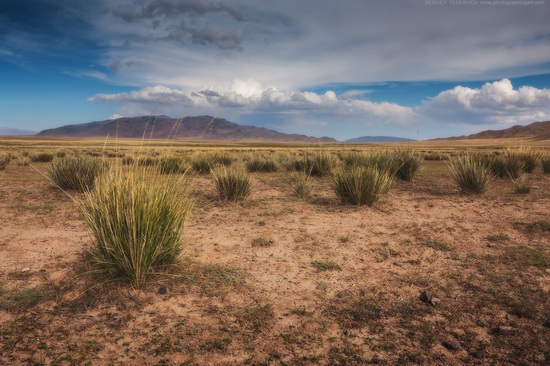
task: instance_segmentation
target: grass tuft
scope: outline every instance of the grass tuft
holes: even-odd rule
[[[411,181],[414,177],[420,170],[423,159],[423,157],[420,153],[413,151],[407,151],[403,150],[397,152],[397,159],[400,166],[396,173],[396,177],[401,180],[407,181]]]
[[[250,176],[246,172],[237,170],[230,168],[223,167],[213,173],[215,183],[219,198],[222,200],[235,201],[246,198],[251,192],[251,186],[252,184]]]
[[[83,192],[92,188],[96,179],[104,169],[104,165],[102,161],[98,159],[82,155],[84,156],[67,157],[54,160],[51,166],[47,173],[50,179],[61,189],[72,190]]]
[[[275,172],[278,168],[278,164],[273,160],[265,158],[256,157],[246,162],[246,168],[248,172]]]
[[[41,153],[35,154],[29,157],[32,162],[50,162],[54,159],[54,155],[50,153],[47,153],[43,152]]]
[[[493,175],[482,157],[469,154],[454,158],[448,165],[452,175],[460,191],[466,194],[481,194],[487,191],[490,183],[493,179]]]
[[[1,170],[5,169],[7,165],[8,165],[11,160],[11,159],[10,155],[6,154],[2,155],[0,155],[0,170]]]
[[[185,173],[186,169],[185,163],[183,159],[176,157],[164,157],[159,160],[158,166],[160,174],[180,174]]]
[[[321,177],[325,176],[330,175],[335,164],[335,160],[334,159],[329,152],[323,151],[317,151],[315,152],[307,152],[302,159],[295,160],[294,164],[295,170],[300,171],[312,176],[317,176]]]
[[[181,176],[177,179],[156,174],[150,169],[138,167],[116,167],[99,176],[93,188],[85,193],[81,206],[85,219],[92,232],[95,243],[92,252],[93,260],[117,278],[125,279],[138,288],[158,266],[175,263],[182,249],[180,241],[187,217],[193,205],[188,198],[189,190],[189,183],[185,176]]]
[[[389,191],[393,183],[392,176],[387,172],[382,172],[374,167],[353,167],[336,174],[333,189],[337,197],[344,203],[348,203],[358,205],[371,205],[378,200]]]
[[[293,195],[300,198],[309,198],[313,189],[313,187],[310,176],[306,174],[302,174],[300,175],[296,175],[292,177],[293,185]]]

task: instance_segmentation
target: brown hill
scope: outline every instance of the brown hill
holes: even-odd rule
[[[516,138],[538,140],[550,140],[550,121],[546,121],[542,122],[535,122],[525,126],[517,125],[507,129],[499,130],[488,130],[467,136],[449,137],[444,139],[451,140],[474,139],[488,139],[511,138]],[[441,140],[440,138],[435,140]]]
[[[99,121],[81,124],[63,126],[58,128],[41,131],[37,136],[64,137],[104,137],[108,136],[123,138],[143,138],[164,139],[173,138],[177,139],[228,140],[270,141],[289,142],[336,142],[334,138],[324,137],[319,138],[296,134],[287,134],[264,128],[234,123],[221,118],[215,118],[211,116],[203,116],[187,117],[179,119],[162,115],[156,116],[125,117],[114,120]]]

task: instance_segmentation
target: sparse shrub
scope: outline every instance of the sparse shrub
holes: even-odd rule
[[[529,173],[533,172],[536,168],[540,159],[541,159],[542,155],[541,151],[534,149],[530,147],[521,147],[515,152],[523,162],[523,168],[524,172]]]
[[[219,198],[222,200],[237,201],[245,198],[251,193],[251,179],[246,172],[224,167],[223,167],[213,173],[215,183],[218,193]]]
[[[212,155],[204,154],[196,156],[191,162],[191,166],[195,172],[203,174],[208,173],[214,168],[216,162]]]
[[[413,151],[398,151],[397,154],[398,165],[400,166],[396,173],[396,177],[401,180],[407,181],[411,181],[420,169],[423,158],[421,154],[417,152]]]
[[[33,162],[50,162],[54,159],[54,155],[50,153],[43,152],[31,156],[30,159]]]
[[[269,238],[258,237],[254,239],[253,238],[252,245],[254,247],[268,247],[272,246],[274,242],[273,239]]]
[[[424,160],[431,161],[436,161],[449,160],[449,156],[448,155],[437,153],[431,152],[424,155]]]
[[[470,154],[465,155],[454,158],[448,165],[452,175],[461,192],[467,194],[482,194],[488,189],[490,182],[494,179],[490,169],[480,156]]]
[[[88,156],[77,156],[58,159],[54,160],[51,166],[47,173],[50,179],[61,189],[74,190],[81,192],[88,190],[92,187],[98,175],[102,172],[104,165],[102,161]]]
[[[9,155],[5,154],[4,155],[0,155],[0,170],[1,170],[5,169],[7,165],[8,165],[11,160],[11,158]]]
[[[157,158],[146,156],[148,157],[140,157],[137,159],[136,160],[137,164],[141,166],[152,166],[157,164],[158,163],[158,159],[155,159]]]
[[[355,167],[371,167],[375,168],[381,172],[387,172],[390,176],[394,177],[402,166],[402,162],[399,158],[397,153],[388,151],[382,151],[380,152],[372,153],[370,154],[358,152],[353,152],[343,157],[344,165],[347,169],[352,169]]]
[[[293,183],[293,195],[300,198],[308,198],[311,194],[313,187],[310,176],[306,174],[298,175],[292,177]]]
[[[485,158],[486,162],[490,169],[493,175],[500,178],[509,177],[512,179],[517,179],[522,173],[524,168],[524,164],[517,154],[512,154],[505,152],[504,154],[497,156],[493,156]]]
[[[122,164],[125,165],[133,165],[135,163],[135,159],[131,156],[126,156],[122,158]]]
[[[273,172],[277,171],[278,167],[277,163],[273,160],[266,158],[262,158],[256,157],[246,162],[246,168],[248,172]]]
[[[158,166],[160,173],[165,174],[177,174],[184,173],[186,170],[185,162],[182,158],[174,157],[164,157],[160,158]]]
[[[66,152],[64,151],[59,151],[56,153],[56,157],[59,158],[64,158],[66,156]]]
[[[546,174],[550,174],[550,154],[547,154],[541,157],[541,164],[543,169],[543,173]]]
[[[125,154],[120,152],[121,153],[113,152],[107,152],[106,151],[105,156],[109,158],[114,158],[118,157],[122,158],[126,155]]]
[[[391,175],[386,171],[381,171],[375,167],[353,167],[336,174],[333,189],[336,195],[342,202],[359,205],[371,205],[388,192],[392,185],[393,179]]]
[[[229,155],[226,153],[215,153],[212,157],[212,161],[213,161],[215,165],[216,163],[225,166],[230,166],[232,163],[234,159]]]
[[[514,180],[515,190],[514,190],[516,194],[527,194],[531,192],[531,188],[532,188],[530,180],[525,178],[525,177],[520,178],[522,179],[518,179]]]
[[[334,165],[334,160],[329,152],[323,151],[318,151],[316,152],[310,152],[306,153],[302,159],[295,160],[294,164],[295,170],[304,172],[309,175],[322,177],[330,174]]]
[[[114,276],[128,280],[135,286],[139,287],[149,275],[159,266],[175,263],[181,251],[181,238],[186,220],[192,206],[189,196],[189,182],[185,176],[161,176],[150,169],[139,167],[116,167],[99,176],[93,188],[85,193],[81,208],[85,219],[92,232],[95,243],[92,253],[94,261]]]
[[[341,266],[334,262],[330,261],[314,261],[310,264],[320,272],[323,271],[327,271],[336,270],[340,271],[341,270]]]

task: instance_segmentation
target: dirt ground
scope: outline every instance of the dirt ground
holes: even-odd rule
[[[217,201],[211,176],[197,176],[193,195],[197,201],[182,240],[184,248],[180,272],[172,269],[155,277],[142,290],[96,278],[83,253],[93,242],[74,201],[52,185],[32,167],[10,164],[0,175],[0,365],[365,365],[550,365],[550,177],[538,170],[530,175],[534,190],[524,195],[514,193],[511,181],[497,178],[487,193],[481,196],[460,195],[442,162],[424,161],[425,169],[411,182],[397,182],[390,193],[372,207],[356,207],[339,203],[331,191],[331,178],[315,178],[313,196],[309,199],[294,198],[288,172],[254,174],[253,194],[240,204]],[[428,289],[441,302],[424,303],[419,296]],[[37,170],[45,172],[49,163],[35,163]]]

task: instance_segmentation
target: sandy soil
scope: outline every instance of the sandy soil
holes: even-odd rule
[[[101,282],[86,272],[82,251],[93,243],[74,201],[52,186],[32,168],[12,165],[0,173],[0,296],[0,363],[7,365],[45,364],[138,365],[353,365],[357,364],[416,365],[541,365],[550,363],[550,234],[535,223],[550,219],[550,177],[538,173],[531,175],[535,188],[529,195],[515,195],[510,181],[497,180],[484,196],[460,196],[449,176],[422,174],[411,183],[400,182],[374,207],[355,207],[339,204],[330,190],[330,178],[316,179],[313,197],[307,201],[290,196],[289,173],[256,174],[253,195],[242,203],[217,202],[210,177],[198,177],[196,188],[197,203],[184,234],[183,276],[160,275],[142,289],[133,290],[124,285]],[[442,301],[435,305],[423,303],[418,295],[428,289]],[[270,246],[252,246],[255,238],[272,239]],[[457,342],[459,349],[450,351],[444,342]],[[48,164],[37,164],[38,170],[45,170]],[[166,287],[166,294],[159,294],[159,287]]]

